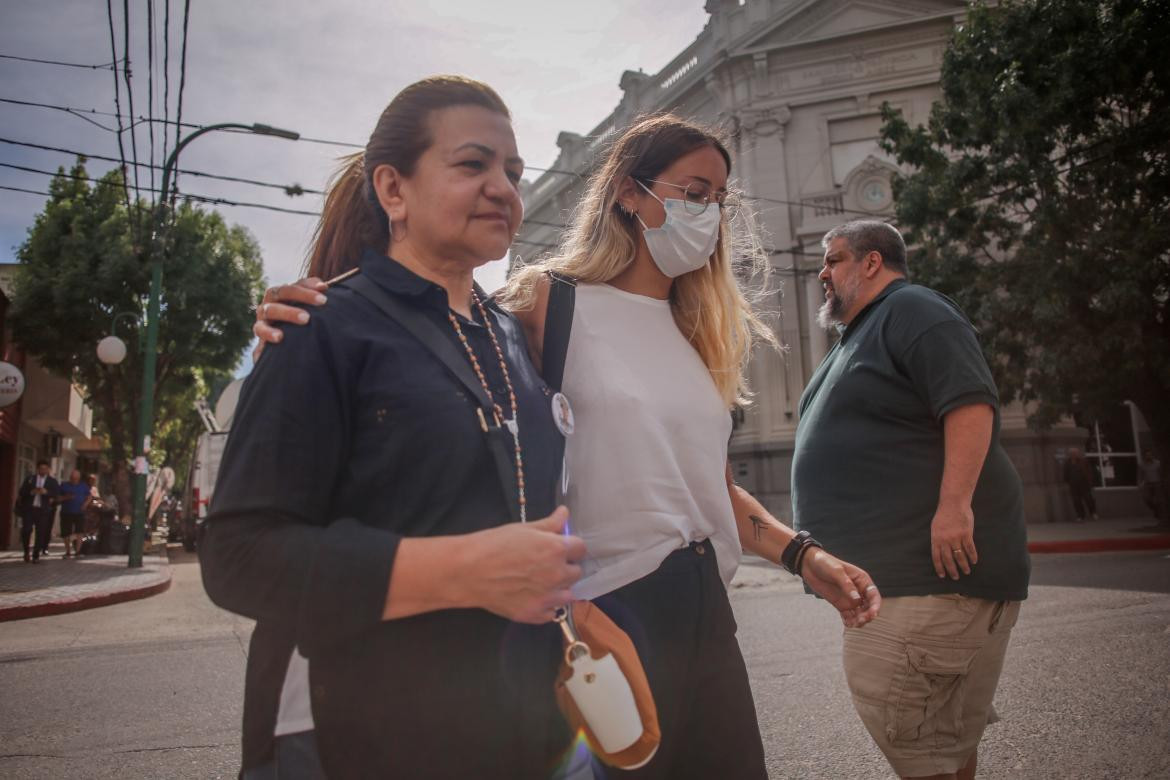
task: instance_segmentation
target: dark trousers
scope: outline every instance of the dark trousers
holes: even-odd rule
[[[1143,500],[1147,506],[1154,515],[1156,519],[1163,522],[1167,520],[1167,516],[1166,511],[1167,501],[1162,482],[1145,482],[1141,487],[1141,491]]]
[[[30,540],[33,541],[31,556],[34,560],[39,559],[41,553],[48,548],[54,515],[53,509],[35,508],[27,508],[21,519],[21,538],[24,554],[26,558],[30,556]],[[35,530],[35,541],[33,538]]]
[[[265,764],[242,771],[242,780],[326,780],[326,776],[321,766],[314,730],[281,736],[275,738],[274,758]]]
[[[763,749],[746,668],[735,635],[737,628],[711,543],[706,541],[673,552],[655,572],[595,601],[631,636],[638,649],[655,698],[662,737],[658,752],[647,765],[632,772],[607,768],[610,780],[685,780],[689,778],[732,780],[767,779]]]
[[[1091,488],[1084,489],[1070,488],[1070,492],[1072,499],[1075,513],[1078,519],[1084,519],[1088,516],[1095,515],[1097,511],[1095,500],[1093,496]]]

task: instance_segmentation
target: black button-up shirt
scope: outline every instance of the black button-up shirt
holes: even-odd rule
[[[448,611],[388,622],[381,620],[398,542],[402,537],[466,534],[510,521],[506,491],[516,491],[516,483],[503,484],[491,454],[471,394],[421,342],[365,298],[342,285],[330,291],[328,305],[313,309],[307,327],[285,327],[281,346],[267,348],[243,388],[219,474],[201,554],[205,586],[217,604],[259,621],[249,662],[245,710],[245,766],[259,761],[268,750],[287,659],[294,642],[311,661],[317,679],[317,660],[344,657],[357,643],[367,648],[395,635],[423,652],[435,633],[464,631],[446,615],[475,613],[476,633],[498,634],[504,621],[477,610]],[[560,435],[553,425],[550,393],[530,363],[520,326],[490,301],[486,305],[517,396],[529,519],[541,518],[553,510]],[[377,252],[365,252],[360,273],[436,322],[463,355],[465,351],[449,321],[447,291]],[[471,321],[461,318],[461,326],[496,400],[507,414],[511,410],[498,356],[475,310]],[[379,669],[354,669],[353,676],[376,682]],[[314,678],[314,713],[320,715],[319,686]],[[431,663],[444,662],[441,642]]]

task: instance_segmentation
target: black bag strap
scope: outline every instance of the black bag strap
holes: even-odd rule
[[[472,370],[466,355],[461,353],[443,330],[421,312],[403,303],[387,293],[367,277],[357,274],[340,283],[368,300],[422,343],[467,389],[479,404],[481,425],[489,445],[512,520],[517,522],[521,519],[511,434],[495,417],[491,399]],[[482,301],[488,297],[476,285],[476,291]]]
[[[542,377],[548,386],[557,392],[561,391],[574,310],[576,280],[554,271],[549,271],[550,285],[543,338],[541,361],[542,365]]]

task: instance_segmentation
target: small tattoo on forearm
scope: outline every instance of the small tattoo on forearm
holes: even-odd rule
[[[754,537],[756,541],[760,541],[762,532],[767,523],[761,518],[755,515],[749,515],[749,518],[753,526]]]

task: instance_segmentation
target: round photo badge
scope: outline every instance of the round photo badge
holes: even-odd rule
[[[571,406],[566,396],[562,392],[557,392],[552,397],[551,405],[555,425],[562,434],[567,437],[573,433],[575,428],[575,422]]]

